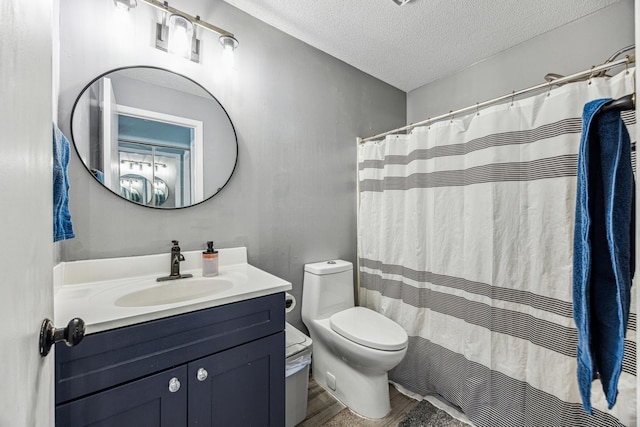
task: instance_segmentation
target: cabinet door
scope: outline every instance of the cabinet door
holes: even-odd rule
[[[284,426],[285,412],[284,332],[275,334],[190,363],[189,368],[189,426],[231,427],[259,427],[270,426],[279,427]]]
[[[56,407],[56,426],[67,427],[83,426],[100,427],[178,427],[187,425],[187,365],[179,367],[153,375],[89,396]]]

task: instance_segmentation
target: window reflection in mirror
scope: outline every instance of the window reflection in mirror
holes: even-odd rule
[[[132,67],[113,71],[100,76],[86,86],[76,101],[72,115],[72,137],[79,156],[90,171],[104,186],[127,200],[146,206],[160,208],[179,208],[196,204],[214,195],[226,184],[234,170],[237,159],[237,142],[233,126],[226,112],[215,98],[195,82],[169,71],[150,67]]]

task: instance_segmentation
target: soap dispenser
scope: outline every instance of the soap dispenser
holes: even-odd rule
[[[206,277],[217,276],[218,274],[218,252],[213,247],[213,241],[207,241],[207,250],[203,254],[202,271],[202,275]]]

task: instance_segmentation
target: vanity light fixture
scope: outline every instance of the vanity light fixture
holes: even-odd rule
[[[140,0],[143,2],[164,11],[163,22],[156,24],[156,48],[177,54],[195,62],[200,62],[200,41],[197,37],[197,28],[200,27],[220,35],[219,40],[222,46],[228,51],[233,51],[238,45],[238,41],[233,34],[220,28],[201,20],[199,16],[195,16],[191,15],[169,6],[168,2],[161,2],[157,0]],[[126,0],[116,0],[119,1],[128,1]]]
[[[144,161],[126,160],[121,160],[120,162],[122,165],[129,164],[129,169],[132,169],[134,165],[139,167],[140,171],[144,167],[142,166],[150,168],[154,165],[157,171],[159,166],[160,167],[166,168],[167,166],[166,164],[157,162],[152,165],[152,163]]]
[[[195,36],[193,24],[189,20],[182,16],[177,14],[173,14],[169,16],[168,23],[168,31],[167,35],[168,39],[167,47],[167,51],[187,59],[192,59],[193,48],[192,48],[194,41],[197,45],[199,42]]]
[[[233,51],[237,48],[239,44],[238,40],[234,37],[229,35],[222,35],[218,38],[220,43],[226,51]]]
[[[137,0],[113,0],[115,5],[119,8],[128,11],[133,8],[137,7]]]
[[[200,41],[196,35],[196,30],[191,20],[179,13],[168,13],[166,10],[163,16],[163,22],[156,24],[156,48],[177,55],[195,62],[199,62],[199,55]]]

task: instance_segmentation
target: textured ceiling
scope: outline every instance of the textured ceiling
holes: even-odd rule
[[[390,0],[224,0],[230,4],[267,23],[347,63],[404,91],[409,91],[529,39],[612,4],[620,0],[414,0],[400,7]]]

